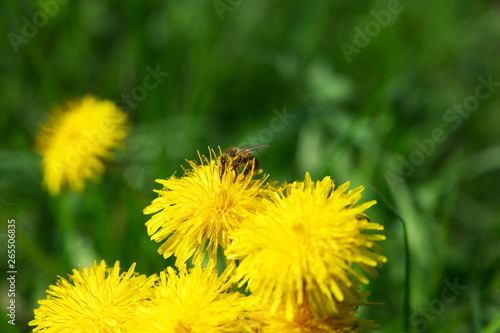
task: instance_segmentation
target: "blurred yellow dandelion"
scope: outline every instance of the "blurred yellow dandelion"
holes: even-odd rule
[[[260,209],[262,198],[267,191],[262,187],[265,179],[255,180],[241,173],[231,172],[225,172],[221,175],[220,156],[215,160],[215,153],[210,149],[210,158],[200,156],[201,165],[188,161],[192,169],[184,170],[184,176],[180,178],[173,176],[166,180],[160,179],[155,180],[165,187],[161,190],[154,190],[160,195],[144,210],[144,214],[154,214],[146,224],[148,234],[153,241],[160,242],[167,239],[159,248],[158,252],[167,258],[174,254],[177,258],[176,265],[180,266],[194,254],[194,262],[200,264],[204,258],[203,250],[206,245],[209,259],[216,262],[218,247],[226,248],[229,244],[228,233],[240,226],[242,222],[252,216]]]
[[[250,332],[251,322],[245,318],[245,313],[247,297],[236,292],[226,292],[229,286],[227,276],[224,274],[218,277],[217,272],[212,266],[205,268],[197,266],[188,272],[185,266],[181,268],[178,275],[172,267],[160,273],[159,283],[153,299],[139,308],[136,317],[137,332],[213,333],[218,332]]]
[[[98,266],[96,262],[89,268],[82,268],[78,271],[74,269],[68,280],[60,278],[55,285],[49,287],[47,299],[39,301],[40,307],[34,311],[36,317],[28,325],[37,327],[32,332],[94,332],[98,333],[105,332],[124,332],[134,318],[135,311],[138,305],[152,297],[154,293],[153,288],[157,276],[147,277],[134,272],[135,262],[127,272],[121,273],[118,260],[112,268],[106,268],[106,262],[102,261]]]
[[[255,216],[245,221],[241,227],[231,233],[230,238],[234,240],[226,252],[229,259],[242,259],[234,278],[241,279],[240,286],[248,281],[248,288],[256,297],[272,303],[271,310],[276,311],[284,302],[288,321],[292,320],[297,306],[304,303],[304,298],[308,299],[317,317],[322,318],[339,313],[335,303],[357,299],[349,289],[353,286],[353,279],[357,279],[366,285],[369,281],[366,276],[354,269],[356,265],[370,275],[376,276],[375,267],[386,261],[385,257],[376,252],[382,249],[374,242],[386,239],[384,235],[361,233],[365,230],[383,230],[383,226],[362,217],[364,211],[376,202],[372,201],[359,205],[355,205],[361,197],[362,186],[345,193],[350,183],[343,184],[336,189],[332,180],[328,177],[315,183],[311,181],[310,175],[306,173],[305,182],[296,182],[286,185],[271,195],[271,200],[265,200],[265,208]]]
[[[41,127],[37,140],[37,148],[42,155],[43,183],[51,195],[58,194],[65,183],[68,183],[72,190],[79,191],[84,190],[84,180],[89,179],[96,181],[105,168],[102,159],[110,159],[114,156],[109,149],[120,148],[127,134],[126,115],[112,102],[108,100],[97,100],[94,96],[87,95],[77,102],[69,102],[66,110],[57,110],[51,114],[47,123]]]

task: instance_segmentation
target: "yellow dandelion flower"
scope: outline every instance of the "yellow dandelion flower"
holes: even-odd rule
[[[240,286],[248,281],[248,288],[255,296],[272,302],[272,311],[276,311],[283,302],[286,304],[286,313],[289,320],[293,319],[296,306],[303,303],[306,296],[310,301],[317,316],[321,318],[338,313],[336,303],[348,298],[355,298],[349,290],[353,285],[353,279],[357,279],[366,285],[369,281],[365,275],[354,269],[356,265],[371,276],[376,276],[375,267],[386,261],[385,257],[372,250],[381,251],[380,247],[373,242],[386,239],[384,235],[361,233],[365,230],[384,230],[382,225],[370,222],[363,212],[376,202],[372,201],[359,205],[355,205],[361,197],[362,186],[345,193],[350,183],[343,184],[336,189],[332,180],[328,177],[315,183],[311,181],[310,175],[306,173],[305,182],[296,182],[286,185],[271,195],[271,200],[266,200],[264,209],[246,222],[229,236],[234,240],[225,253],[231,259],[243,259],[234,278],[241,279]]]
[[[57,110],[49,116],[49,121],[41,128],[37,140],[37,148],[43,157],[42,166],[44,176],[43,182],[50,194],[54,195],[59,193],[64,184],[68,183],[71,188],[76,191],[83,191],[85,179],[97,180],[99,175],[103,173],[105,168],[101,159],[110,159],[114,156],[109,150],[121,147],[123,140],[127,135],[126,115],[112,102],[108,100],[99,101],[95,97],[88,95],[77,102],[68,103],[67,110]]]
[[[96,262],[89,268],[82,268],[78,271],[74,269],[68,280],[60,278],[56,284],[49,287],[47,299],[39,301],[40,307],[34,311],[35,319],[30,322],[29,326],[37,326],[32,332],[97,332],[124,332],[133,319],[132,315],[138,305],[153,296],[154,292],[152,288],[157,276],[147,277],[134,272],[135,262],[127,272],[121,273],[118,260],[112,268],[107,268],[103,260],[98,266]]]
[[[136,324],[137,328],[131,331],[144,332],[206,333],[227,332],[251,332],[251,322],[245,319],[245,312],[247,297],[236,292],[230,293],[226,291],[229,286],[227,276],[224,274],[218,277],[217,272],[212,266],[205,268],[197,266],[189,271],[182,266],[178,275],[171,266],[165,271],[160,273],[159,284],[155,290],[155,296],[151,301],[142,305],[138,310],[136,316],[137,320]]]
[[[166,180],[160,179],[155,180],[165,187],[161,190],[154,190],[160,195],[144,210],[144,214],[154,214],[146,224],[148,234],[153,241],[160,242],[167,239],[159,248],[158,252],[167,258],[174,254],[177,258],[176,266],[183,265],[194,253],[194,263],[201,264],[204,256],[203,249],[207,246],[208,258],[216,263],[218,247],[226,248],[229,244],[228,233],[241,225],[242,221],[252,216],[259,210],[264,193],[263,184],[266,178],[255,180],[243,173],[225,172],[221,177],[220,156],[214,161],[215,153],[210,149],[210,159],[200,155],[201,165],[188,161],[192,169],[184,170],[184,176],[180,178],[173,176]],[[227,164],[231,165],[232,161]]]
[[[274,315],[269,311],[269,307],[261,309],[259,319],[250,314],[250,318],[257,319],[260,323],[260,332],[265,333],[288,333],[292,332],[303,333],[335,333],[358,332],[363,332],[368,329],[378,329],[379,327],[373,321],[355,317],[358,313],[357,307],[367,304],[361,301],[355,305],[350,303],[344,302],[338,303],[338,313],[334,316],[329,316],[323,319],[318,319],[310,305],[306,300],[304,304],[298,305],[295,311],[293,320],[289,321],[286,317],[286,311],[282,306]]]

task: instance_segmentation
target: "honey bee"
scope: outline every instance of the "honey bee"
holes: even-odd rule
[[[236,174],[238,176],[240,168],[244,167],[243,173],[245,177],[253,170],[257,173],[260,169],[260,165],[256,157],[252,152],[258,150],[268,147],[268,145],[264,144],[261,145],[257,144],[251,144],[240,147],[234,147],[226,149],[222,154],[220,161],[221,161],[221,169],[220,175],[221,179],[225,172],[226,172],[226,168],[230,167]]]

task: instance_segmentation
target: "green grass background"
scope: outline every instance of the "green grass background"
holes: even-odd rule
[[[340,47],[341,43],[354,44],[356,28],[363,30],[374,18],[369,12],[388,9],[388,1],[291,1],[267,0],[220,2],[231,7],[221,19],[212,1],[111,1],[85,0],[60,4],[55,14],[28,41],[13,48],[7,34],[22,35],[23,26],[39,12],[44,1],[8,1],[1,3],[0,48],[0,219],[1,277],[6,271],[7,219],[16,218],[16,261],[18,273],[16,284],[17,326],[11,327],[3,313],[0,323],[1,332],[27,332],[34,308],[58,275],[65,277],[73,268],[103,259],[111,266],[118,259],[126,269],[135,261],[139,273],[154,274],[173,262],[156,254],[158,246],[147,237],[143,209],[155,198],[155,179],[181,173],[186,159],[197,159],[197,149],[206,154],[207,146],[223,148],[255,140],[270,146],[258,153],[263,168],[275,181],[301,180],[308,171],[315,180],[330,175],[339,184],[349,180],[353,186],[365,185],[364,201],[375,199],[379,203],[368,211],[371,219],[385,225],[387,240],[382,244],[389,261],[368,288],[373,292],[369,300],[386,304],[362,309],[363,316],[376,320],[385,332],[402,332],[409,319],[404,317],[405,272],[404,239],[398,213],[407,223],[411,262],[410,285],[410,331],[445,332],[500,332],[500,194],[499,87],[454,129],[442,118],[447,110],[475,93],[479,75],[500,82],[500,6],[498,1],[402,0],[398,7],[403,10],[347,60]],[[51,198],[41,186],[40,156],[34,151],[34,137],[49,111],[68,100],[90,94],[117,101],[141,84],[149,66],[170,74],[129,112],[131,133],[99,184],[88,183],[84,194],[68,192]],[[431,139],[434,129],[442,129],[447,138],[391,190],[386,173],[397,173],[400,158],[407,160],[419,148],[414,141]],[[467,286],[452,302],[440,303],[446,280]],[[6,279],[0,279],[1,313],[7,305]],[[291,116],[282,127],[272,118],[286,111]]]

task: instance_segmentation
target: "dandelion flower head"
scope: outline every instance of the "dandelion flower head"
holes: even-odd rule
[[[271,199],[265,201],[265,209],[244,223],[242,227],[230,234],[233,242],[226,252],[228,258],[242,260],[234,278],[240,279],[240,286],[248,282],[248,288],[255,296],[272,303],[271,312],[275,311],[284,303],[288,320],[293,320],[297,305],[303,304],[306,297],[311,304],[316,315],[320,318],[339,313],[336,304],[347,298],[352,300],[357,298],[350,290],[354,278],[365,284],[369,282],[366,276],[355,269],[354,264],[372,276],[376,275],[375,267],[386,261],[386,258],[378,253],[381,249],[374,241],[384,240],[385,236],[379,234],[361,233],[366,230],[384,230],[380,224],[370,222],[363,212],[375,203],[374,201],[356,205],[361,196],[362,186],[345,193],[350,183],[344,184],[337,188],[329,177],[315,183],[311,180],[310,175],[306,173],[305,182],[296,182],[286,185],[271,195]]]
[[[33,332],[94,332],[98,333],[111,332],[124,332],[129,325],[138,305],[152,297],[154,284],[157,276],[147,277],[134,272],[135,264],[131,266],[129,270],[121,274],[118,260],[112,268],[107,268],[105,262],[101,261],[100,265],[95,264],[89,268],[84,268],[79,271],[74,269],[68,280],[60,278],[56,284],[49,287],[47,299],[39,301],[40,307],[35,310],[35,319],[28,324],[35,327]]]
[[[126,115],[116,107],[114,103],[108,100],[97,100],[94,96],[87,95],[79,101],[68,103],[66,110],[57,110],[51,114],[47,123],[41,127],[37,140],[37,148],[42,155],[43,183],[51,195],[58,194],[63,186],[67,183],[72,190],[81,192],[84,188],[84,180],[89,179],[96,181],[105,169],[102,160],[109,160],[113,158],[112,149],[121,147],[124,139],[127,135],[128,129],[126,122]]]
[[[217,252],[219,245],[223,250],[230,244],[228,233],[240,226],[242,222],[257,213],[261,207],[262,197],[267,193],[263,186],[266,177],[257,180],[253,178],[253,173],[246,175],[229,169],[221,175],[221,168],[220,157],[215,157],[214,151],[210,149],[210,157],[200,156],[201,165],[189,160],[190,169],[184,170],[184,175],[180,178],[173,176],[166,180],[160,179],[155,180],[163,185],[163,189],[154,191],[160,195],[144,210],[144,214],[154,214],[146,224],[148,235],[157,242],[165,241],[159,248],[158,252],[167,258],[174,254],[177,258],[176,266],[180,267],[185,262],[194,254],[194,262],[200,264],[204,257],[203,249],[206,245],[209,260],[217,262]]]
[[[217,272],[212,266],[205,268],[197,266],[188,272],[184,265],[178,273],[171,267],[160,273],[159,282],[155,294],[151,302],[143,304],[137,312],[137,332],[213,333],[220,332],[250,332],[251,322],[244,319],[246,304],[246,296],[236,292],[230,293],[226,292],[229,286],[227,277],[224,273],[218,277]]]
[[[264,302],[260,303],[256,302],[248,316],[252,320],[258,324],[261,333],[286,333],[290,332],[305,333],[330,333],[363,332],[368,329],[378,329],[379,327],[373,321],[357,317],[358,313],[358,307],[369,304],[363,301],[368,295],[368,291],[356,293],[357,302],[345,301],[337,303],[338,310],[336,314],[319,320],[306,297],[303,304],[297,305],[294,314],[293,320],[287,320],[285,307],[282,305],[273,314],[270,310],[270,303]]]

